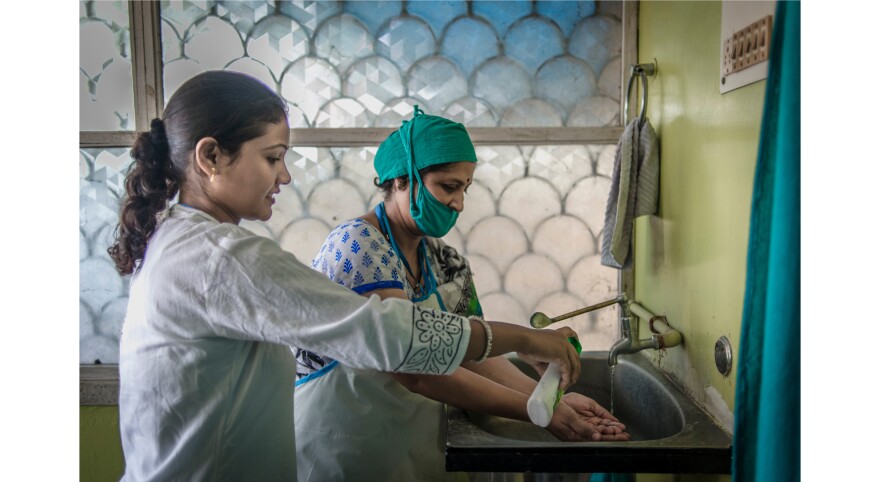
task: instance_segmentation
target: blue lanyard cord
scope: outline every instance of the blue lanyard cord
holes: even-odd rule
[[[394,239],[390,227],[383,202],[378,204],[375,209],[376,214],[383,232],[388,237],[393,249],[401,260],[407,270],[415,281],[416,278],[406,258]],[[423,237],[420,241],[418,251],[418,260],[421,266],[422,276],[424,280],[425,288],[424,293],[429,293],[435,289],[437,285],[434,275],[428,264],[427,259],[426,243]]]

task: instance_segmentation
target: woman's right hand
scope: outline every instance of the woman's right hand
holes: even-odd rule
[[[556,329],[528,329],[527,337],[530,342],[525,350],[518,350],[517,353],[520,358],[531,365],[542,375],[550,362],[559,365],[561,374],[560,389],[566,389],[579,378],[580,370],[580,360],[578,352],[568,340],[569,336],[577,339],[577,333],[568,326]]]
[[[504,322],[488,321],[492,335],[491,351],[488,356],[496,356],[515,351],[521,359],[536,368],[541,375],[545,371],[549,363],[556,363],[560,368],[561,376],[560,389],[566,389],[579,377],[580,371],[579,354],[568,340],[569,336],[577,338],[577,334],[570,328],[564,327],[557,329],[536,329]],[[480,322],[471,319],[471,335],[465,356],[466,361],[479,359],[484,352],[487,345],[486,333]]]

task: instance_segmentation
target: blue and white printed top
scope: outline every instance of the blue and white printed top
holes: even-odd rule
[[[329,234],[319,252],[311,263],[311,267],[327,276],[330,280],[350,289],[359,294],[380,289],[407,289],[409,284],[405,282],[405,268],[391,245],[385,238],[381,231],[362,219],[352,219],[338,226]],[[296,377],[303,383],[310,378],[319,376],[334,368],[338,364],[333,358],[297,348],[293,351],[297,361]]]
[[[374,290],[391,288],[404,289],[402,278],[405,272],[400,259],[381,232],[369,223],[361,219],[354,219],[335,228],[326,239],[319,252],[312,262],[312,268],[324,273],[331,280],[360,294]]]
[[[444,311],[467,317],[483,315],[467,260],[440,239],[427,237],[422,238],[419,251],[423,282],[423,286],[418,290],[407,282],[405,261],[400,257],[393,239],[388,239],[382,231],[363,219],[352,219],[338,226],[330,233],[312,263],[312,268],[322,273],[332,281],[357,293],[362,294],[381,289],[402,289],[410,301],[422,307]],[[298,348],[294,348],[297,365],[297,386],[327,373],[337,365],[336,361],[329,357]],[[380,204],[374,209],[381,223],[385,223],[384,205]]]

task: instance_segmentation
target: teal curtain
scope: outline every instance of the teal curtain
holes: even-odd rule
[[[795,481],[800,479],[800,1],[778,1],[774,18],[769,66],[752,204],[746,287],[738,363],[735,409],[732,475],[734,482]]]

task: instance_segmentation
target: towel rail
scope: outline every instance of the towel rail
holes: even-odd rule
[[[629,115],[629,101],[634,81],[637,77],[640,78],[642,86],[642,97],[641,106],[639,112],[639,127],[642,127],[646,118],[648,88],[647,75],[656,76],[656,58],[653,63],[637,64],[632,65],[628,82],[624,108],[624,115]],[[628,123],[624,121],[624,126]]]

